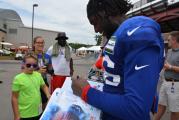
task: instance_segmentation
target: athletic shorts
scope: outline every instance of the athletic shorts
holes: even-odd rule
[[[171,89],[172,85],[172,82],[170,82],[164,81],[162,84],[161,88],[160,89],[159,100],[159,104],[161,105],[168,106],[169,110],[172,112],[179,112],[179,82],[174,82],[173,89],[174,87],[174,91],[173,93]]]
[[[64,82],[66,78],[66,76],[54,75],[53,74],[51,81],[51,95],[56,88],[61,88],[62,87]]]

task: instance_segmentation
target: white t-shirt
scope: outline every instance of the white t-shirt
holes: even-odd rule
[[[57,75],[66,76],[70,76],[70,61],[66,61],[65,54],[65,47],[61,47],[61,49],[59,49],[59,53],[57,57],[52,56],[54,57],[52,57],[51,54],[52,55],[53,46],[50,46],[50,47],[47,52],[48,55],[51,56],[51,58],[52,60],[52,66],[54,70],[54,74]]]

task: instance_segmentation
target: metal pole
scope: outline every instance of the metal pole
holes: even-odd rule
[[[32,51],[33,49],[33,37],[34,25],[34,8],[39,6],[37,5],[39,4],[33,4],[32,19],[32,44],[31,42],[32,46]]]
[[[33,31],[34,27],[33,29],[34,19],[34,4],[33,6],[32,19],[32,39],[31,43],[32,47],[32,52],[33,50]]]

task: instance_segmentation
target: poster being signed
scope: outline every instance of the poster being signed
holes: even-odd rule
[[[101,112],[100,110],[86,103],[79,97],[73,94],[71,88],[71,78],[68,78],[61,89],[59,88],[54,91],[44,112],[41,117],[40,120],[100,120],[100,116]],[[91,85],[96,88],[101,90],[102,88],[102,83],[90,82]]]

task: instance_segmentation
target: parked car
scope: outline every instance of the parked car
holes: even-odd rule
[[[0,56],[3,55],[4,52],[2,52],[4,51],[0,49]]]
[[[0,53],[3,53],[3,50],[0,49]]]
[[[14,53],[8,50],[4,49],[3,49],[3,54],[6,55],[12,55]]]
[[[15,55],[15,60],[22,60],[24,56],[25,55],[20,52],[17,52]]]
[[[5,49],[0,49],[0,55],[6,56],[10,56],[13,55],[13,52],[10,51]]]

